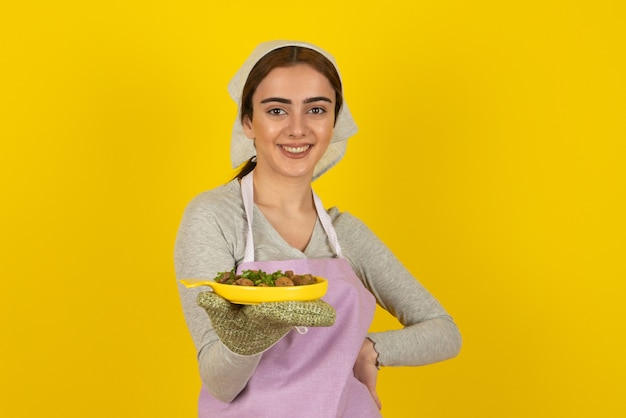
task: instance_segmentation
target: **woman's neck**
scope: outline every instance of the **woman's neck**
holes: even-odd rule
[[[255,172],[254,178],[254,201],[265,217],[278,233],[289,245],[304,252],[312,236],[317,218],[317,214],[314,203],[310,180],[291,178],[274,178]]]
[[[254,178],[254,200],[258,207],[271,208],[282,212],[291,213],[307,211],[314,207],[310,179],[302,178],[291,178],[272,176],[255,169]]]

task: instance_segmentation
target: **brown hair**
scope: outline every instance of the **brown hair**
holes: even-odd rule
[[[330,60],[320,53],[312,49],[299,46],[285,46],[274,50],[262,57],[254,66],[250,72],[243,88],[241,104],[241,122],[243,122],[246,115],[251,121],[253,117],[253,107],[252,98],[258,86],[262,81],[273,69],[281,67],[289,67],[301,64],[307,64],[325,76],[329,81],[335,92],[335,108],[334,113],[336,122],[339,113],[343,104],[343,97],[341,80],[336,68]],[[235,177],[240,179],[252,171],[256,165],[256,156],[248,160]]]

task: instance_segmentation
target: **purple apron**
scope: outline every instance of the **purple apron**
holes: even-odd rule
[[[319,198],[313,194],[319,219],[338,258],[255,262],[252,234],[253,191],[252,173],[242,179],[242,192],[248,223],[248,234],[244,260],[238,267],[238,272],[247,269],[261,269],[268,272],[292,270],[296,274],[308,273],[329,279],[328,293],[322,299],[333,306],[337,313],[335,325],[328,327],[293,328],[288,334],[263,354],[256,370],[243,391],[230,404],[215,400],[203,386],[199,399],[199,417],[270,418],[367,418],[382,417],[366,386],[353,376],[353,366],[373,318],[375,307],[375,299],[365,288],[352,269],[349,263],[342,255],[333,225]]]

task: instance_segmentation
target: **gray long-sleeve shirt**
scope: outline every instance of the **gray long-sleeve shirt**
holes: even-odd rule
[[[383,366],[414,366],[428,364],[454,357],[460,351],[461,339],[456,325],[438,301],[413,277],[402,264],[365,224],[350,214],[332,207],[328,212],[334,225],[343,254],[365,286],[375,297],[378,304],[398,319],[403,329],[370,333],[369,338],[375,343],[379,364]],[[228,271],[243,261],[247,224],[239,183],[234,180],[225,185],[199,195],[190,202],[183,215],[175,245],[175,265],[177,278],[214,278],[218,272]],[[220,400],[229,402],[242,390],[253,373],[262,355],[242,356],[232,353],[220,342],[204,310],[196,305],[196,296],[200,289],[188,289],[178,284],[185,319],[197,350],[201,379],[210,392]],[[334,257],[321,224],[317,222],[309,244],[304,252],[288,245],[255,206],[253,233],[255,247],[255,260],[260,261]]]

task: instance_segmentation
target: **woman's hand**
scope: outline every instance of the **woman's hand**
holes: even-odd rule
[[[205,309],[218,336],[222,342],[230,351],[242,355],[253,355],[261,353],[269,348],[286,335],[294,326],[313,327],[324,327],[334,325],[336,314],[334,308],[322,300],[273,302],[250,305],[234,304],[211,291],[204,291],[197,294],[197,304]]]
[[[381,408],[381,403],[376,391],[376,386],[378,370],[377,363],[378,354],[375,350],[373,341],[368,338],[365,338],[359,353],[353,369],[354,376],[367,387],[380,411]]]

